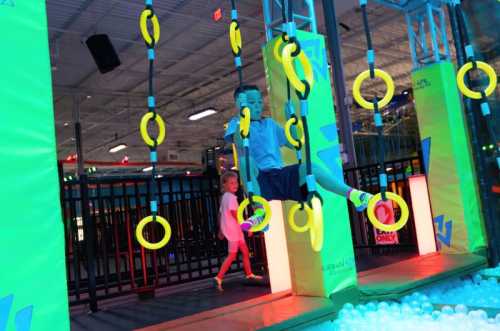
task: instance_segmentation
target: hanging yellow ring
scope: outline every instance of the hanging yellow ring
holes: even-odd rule
[[[282,54],[282,64],[286,75],[292,86],[298,91],[303,94],[306,89],[306,85],[302,82],[298,76],[293,63],[293,58],[292,53],[296,50],[297,46],[294,42],[286,45],[283,49]],[[301,65],[304,72],[305,79],[308,83],[311,89],[314,82],[314,78],[312,66],[307,56],[302,49],[297,57]]]
[[[303,122],[299,119],[291,118],[286,122],[284,130],[285,131],[285,135],[289,143],[296,148],[300,148],[300,144],[304,145],[305,143],[305,137],[303,133]],[[299,140],[297,140],[292,136],[291,131],[291,127],[294,123],[296,119],[297,120],[297,124],[296,124],[298,128],[301,132],[301,135]]]
[[[251,227],[249,231],[254,232],[262,231],[268,224],[271,216],[271,211],[270,206],[267,200],[260,196],[254,195],[253,197],[253,201],[259,203],[263,207],[265,215],[263,221],[256,225]],[[243,224],[244,218],[243,213],[246,208],[250,203],[250,201],[247,197],[239,206],[237,212],[237,219],[239,224]]]
[[[282,63],[282,55],[281,57],[282,50],[280,50],[280,47],[283,43],[283,37],[278,37],[276,40],[276,41],[273,48],[273,53],[276,60],[280,63]],[[288,37],[289,36],[285,35],[285,40],[288,41]]]
[[[153,12],[149,9],[144,9],[141,14],[140,17],[140,28],[141,34],[143,38],[148,45],[152,44],[153,40],[147,28],[147,22],[148,18],[152,13]],[[151,20],[153,28],[153,33],[154,43],[157,44],[160,38],[160,26],[158,18],[156,15],[151,16]]]
[[[314,196],[312,200],[313,221],[311,226],[310,237],[312,249],[316,252],[320,252],[322,250],[323,244],[324,235],[323,218],[322,204],[320,199]]]
[[[353,96],[357,103],[362,107],[369,110],[374,110],[374,103],[370,102],[363,98],[361,94],[361,86],[364,81],[365,80],[370,77],[370,71],[366,70],[359,74],[356,78],[353,85]],[[384,71],[379,69],[374,70],[375,77],[381,78],[385,82],[387,89],[385,96],[378,102],[378,108],[380,109],[386,106],[391,100],[394,94],[395,88],[394,83],[390,75]]]
[[[141,136],[145,143],[149,146],[154,147],[154,141],[149,135],[147,128],[148,123],[153,117],[153,113],[148,111],[142,118],[140,124],[140,132]],[[155,121],[158,126],[158,130],[157,145],[159,145],[164,141],[165,137],[165,125],[163,120],[159,114],[156,114]]]
[[[313,217],[314,219],[313,210],[305,203],[303,204],[305,213],[306,213],[306,222],[303,226],[298,226],[295,221],[295,216],[296,212],[300,209],[302,205],[301,203],[297,203],[292,206],[289,210],[288,215],[288,222],[292,230],[299,233],[305,232],[311,228],[313,223]]]
[[[408,221],[409,215],[409,211],[408,206],[404,200],[398,195],[394,193],[390,192],[386,192],[386,197],[391,200],[398,204],[401,210],[401,215],[397,222],[393,224],[384,224],[378,220],[375,214],[375,209],[376,205],[382,198],[381,192],[372,197],[369,202],[367,208],[367,215],[370,221],[374,227],[382,231],[390,232],[397,231],[404,227]]]
[[[244,107],[241,111],[243,115],[242,117],[240,114],[240,121],[239,125],[240,131],[243,137],[247,137],[249,133],[251,120],[251,115],[250,110],[248,107]]]
[[[230,25],[230,34],[229,32],[230,39],[230,43],[233,54],[239,54],[239,53],[242,48],[242,41],[241,32],[239,28],[238,24],[236,21],[232,21]]]
[[[171,228],[167,220],[163,217],[156,215],[156,221],[161,224],[164,229],[165,233],[163,237],[159,242],[153,243],[149,242],[144,238],[143,233],[144,228],[148,223],[153,222],[153,216],[148,216],[142,219],[139,223],[136,228],[136,237],[138,242],[144,247],[148,249],[155,250],[159,249],[165,246],[169,241],[171,237]]]
[[[473,62],[466,62],[460,69],[457,74],[457,84],[460,91],[466,96],[472,99],[481,99],[482,97],[480,92],[474,91],[468,88],[465,84],[464,78],[466,73],[473,68]],[[486,63],[481,61],[476,61],[477,67],[486,73],[489,79],[489,83],[487,87],[484,92],[486,96],[490,96],[494,91],[496,87],[497,83],[497,76],[493,67]]]

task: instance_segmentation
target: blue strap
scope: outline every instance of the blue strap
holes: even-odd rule
[[[380,112],[375,112],[374,115],[374,119],[375,125],[376,127],[380,127],[383,126],[383,121],[382,116]]]
[[[157,152],[155,149],[154,151],[150,151],[150,160],[152,163],[156,163],[157,161]]]
[[[295,37],[296,35],[296,26],[295,22],[290,22],[286,23],[287,28],[286,29],[287,34],[289,38]]]
[[[149,48],[148,51],[148,59],[150,60],[154,60],[155,58],[155,52],[153,48]]]
[[[380,187],[386,188],[387,186],[387,175],[385,173],[381,173],[380,175],[379,173],[379,181]]]
[[[157,201],[155,200],[151,200],[150,203],[150,208],[152,213],[157,212]]]
[[[242,61],[240,56],[236,56],[235,58],[234,56],[234,63],[236,67],[241,67],[242,65]]]
[[[245,147],[249,147],[250,143],[249,144],[249,140],[248,138],[244,138],[243,141],[243,146]]]
[[[312,174],[306,176],[306,181],[307,187],[309,192],[313,192],[316,191],[316,180],[314,175]]]
[[[465,52],[468,59],[472,57],[473,59],[474,55],[474,50],[472,46],[472,45],[469,44],[465,46]]]
[[[487,101],[480,103],[481,109],[481,111],[483,116],[487,116],[490,115],[491,111],[490,113],[490,107],[488,102]]]
[[[308,101],[306,100],[300,100],[300,108],[301,116],[305,116],[305,118],[308,114]]]
[[[153,96],[148,96],[148,107],[150,108],[154,108],[155,106],[155,97]]]
[[[237,20],[238,18],[238,14],[236,9],[232,9],[231,12],[231,19],[233,20]]]
[[[251,181],[249,181],[246,183],[247,187],[247,191],[249,192],[253,192],[253,182]]]

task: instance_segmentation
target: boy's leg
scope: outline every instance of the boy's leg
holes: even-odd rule
[[[229,269],[231,265],[234,261],[236,258],[237,254],[236,252],[232,252],[228,254],[228,255],[221,266],[220,270],[216,277],[222,280],[225,274]]]
[[[354,204],[357,211],[363,211],[367,206],[369,201],[372,196],[371,194],[355,189],[349,186],[342,181],[337,179],[329,172],[325,170],[321,167],[313,163],[312,167],[313,173],[316,178],[317,182],[325,189],[332,192],[347,198]],[[306,166],[303,162],[299,169],[300,180],[302,185],[306,183]]]

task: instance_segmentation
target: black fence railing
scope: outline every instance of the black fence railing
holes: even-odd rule
[[[410,210],[410,216],[407,225],[397,232],[397,243],[391,244],[383,244],[377,243],[375,236],[375,232],[365,213],[357,213],[350,203],[349,205],[350,220],[355,251],[357,255],[381,255],[389,253],[408,252],[417,252],[417,247],[414,221],[411,206],[411,199],[408,181],[408,177],[414,175],[423,173],[420,159],[416,157],[385,162],[386,171],[388,179],[388,188],[387,190],[398,194],[406,201]],[[344,175],[347,183],[364,191],[375,194],[380,192],[378,172],[378,166],[374,164],[351,169],[344,170]],[[401,212],[398,206],[394,205],[395,209],[395,220],[399,218]]]
[[[164,177],[158,179],[156,189],[159,195],[159,214],[167,218],[172,228],[172,239],[166,247],[157,251],[144,250],[135,239],[135,229],[138,222],[149,213],[149,179],[145,177],[121,178],[83,177],[78,180],[63,182],[61,195],[65,225],[67,277],[70,305],[77,305],[89,303],[91,308],[96,309],[98,301],[128,294],[148,292],[152,289],[208,278],[216,274],[227,252],[226,242],[217,239],[217,222],[220,194],[218,176],[185,177]],[[409,223],[398,232],[398,244],[382,245],[376,243],[374,230],[364,213],[357,213],[349,203],[352,236],[356,255],[378,255],[395,252],[416,252],[416,238],[411,209]],[[386,162],[389,190],[400,194],[412,209],[407,178],[412,175],[421,173],[421,162],[417,157]],[[379,192],[377,165],[370,165],[344,171],[346,181],[351,185],[374,194]],[[252,263],[255,270],[265,271],[267,267],[263,234],[258,234],[247,240],[251,253]],[[158,241],[163,234],[161,226],[152,223],[146,227],[145,234],[150,241]],[[232,268],[230,272],[242,271],[242,264],[240,260]],[[397,209],[395,217],[399,217]]]
[[[227,253],[226,243],[217,239],[217,221],[220,195],[218,177],[205,177],[161,178],[157,180],[157,191],[159,195],[159,214],[167,218],[172,228],[172,239],[165,248],[156,251],[144,250],[135,239],[135,229],[138,222],[144,217],[150,214],[149,205],[149,183],[147,178],[114,179],[110,178],[84,178],[83,182],[77,181],[65,182],[62,188],[62,204],[65,223],[67,276],[70,305],[89,303],[93,307],[97,307],[96,301],[123,295],[210,277],[216,274],[220,265]],[[265,268],[265,250],[262,236],[257,235],[248,240],[254,269]],[[146,227],[145,236],[151,241],[158,241],[164,232],[160,225],[151,224]],[[242,264],[239,260],[229,272],[242,271]],[[82,215],[82,204],[88,208]]]

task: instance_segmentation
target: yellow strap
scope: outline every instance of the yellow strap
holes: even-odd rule
[[[375,208],[377,203],[382,200],[382,196],[380,192],[373,197],[369,201],[367,208],[367,215],[370,221],[374,227],[380,230],[388,232],[398,231],[405,226],[408,220],[409,216],[409,211],[408,206],[404,200],[398,195],[394,193],[390,192],[386,192],[386,197],[391,200],[398,204],[401,210],[401,215],[397,222],[393,224],[385,224],[379,221],[375,214]]]
[[[322,250],[324,238],[323,214],[322,208],[322,204],[320,198],[315,197],[311,200],[313,215],[313,220],[310,232],[311,247],[315,252],[319,252]]]
[[[240,132],[243,137],[247,137],[249,133],[251,120],[251,115],[250,110],[248,107],[244,107],[241,111],[243,115],[244,116],[240,116],[240,124],[239,122]]]
[[[153,117],[153,113],[148,111],[142,118],[140,124],[140,133],[142,138],[147,145],[154,148],[154,141],[149,135],[147,129],[148,123]],[[156,114],[155,121],[158,126],[158,130],[157,145],[159,145],[164,141],[166,133],[165,125],[163,120],[159,114]]]
[[[302,204],[300,203],[296,203],[289,209],[288,216],[288,222],[292,230],[296,232],[300,233],[308,231],[311,227],[313,223],[313,212],[311,208],[305,203],[303,204],[305,213],[306,213],[306,222],[304,225],[300,226],[296,224],[295,219],[295,215],[297,211],[301,208]]]
[[[148,30],[147,25],[147,21],[152,12],[150,9],[144,9],[141,14],[140,17],[140,28],[141,34],[143,38],[148,45],[152,45],[152,38]],[[160,26],[158,18],[156,15],[151,16],[151,20],[153,28],[153,36],[155,44],[158,44],[158,42],[160,38]]]
[[[270,206],[267,200],[260,196],[254,195],[253,197],[253,201],[261,205],[264,210],[265,215],[263,221],[256,225],[252,226],[249,231],[254,232],[262,231],[268,224],[271,216],[271,211]],[[237,219],[239,224],[243,224],[244,218],[243,214],[245,209],[250,203],[250,201],[247,197],[239,206],[237,212]]]
[[[362,107],[369,110],[374,110],[374,103],[370,102],[363,98],[361,94],[361,86],[364,81],[370,77],[370,71],[366,70],[359,74],[356,78],[353,85],[353,96],[357,103]],[[394,94],[395,88],[394,83],[390,75],[384,71],[379,69],[374,70],[375,77],[381,78],[385,83],[387,87],[386,93],[382,99],[378,102],[378,108],[381,109],[387,105],[391,101]]]
[[[291,84],[295,89],[301,93],[305,93],[306,86],[301,80],[298,76],[293,63],[294,57],[292,57],[292,53],[296,50],[297,45],[295,43],[291,43],[286,45],[283,49],[282,54],[282,64],[286,75]],[[302,68],[304,73],[305,79],[308,83],[311,89],[313,85],[314,81],[313,69],[311,63],[303,50],[302,49],[297,57]]]
[[[465,74],[474,67],[472,62],[466,62],[460,69],[457,73],[457,85],[460,91],[466,96],[472,99],[481,99],[482,97],[480,92],[474,91],[468,88],[465,83]],[[476,61],[477,67],[486,73],[489,79],[488,85],[484,92],[486,96],[490,96],[494,91],[497,85],[497,76],[493,67],[486,63],[481,61]]]
[[[300,144],[300,142],[303,146],[305,143],[305,137],[303,133],[303,125],[302,120],[293,118],[290,118],[285,124],[285,135],[289,143],[296,148],[299,148]],[[291,127],[294,123],[296,119],[297,120],[297,124],[296,124],[301,133],[300,136],[299,140],[297,140],[292,136],[291,131]]]
[[[230,39],[230,45],[233,52],[233,54],[238,54],[242,48],[242,41],[241,32],[238,26],[238,22],[232,21],[230,25],[230,31],[229,35]]]
[[[164,235],[162,239],[158,242],[152,243],[146,240],[143,235],[143,229],[148,223],[153,222],[153,216],[148,216],[142,219],[137,226],[135,232],[137,240],[142,246],[148,249],[155,250],[159,249],[165,246],[169,241],[171,237],[171,228],[167,220],[163,217],[156,215],[156,221],[161,224],[164,229]]]

